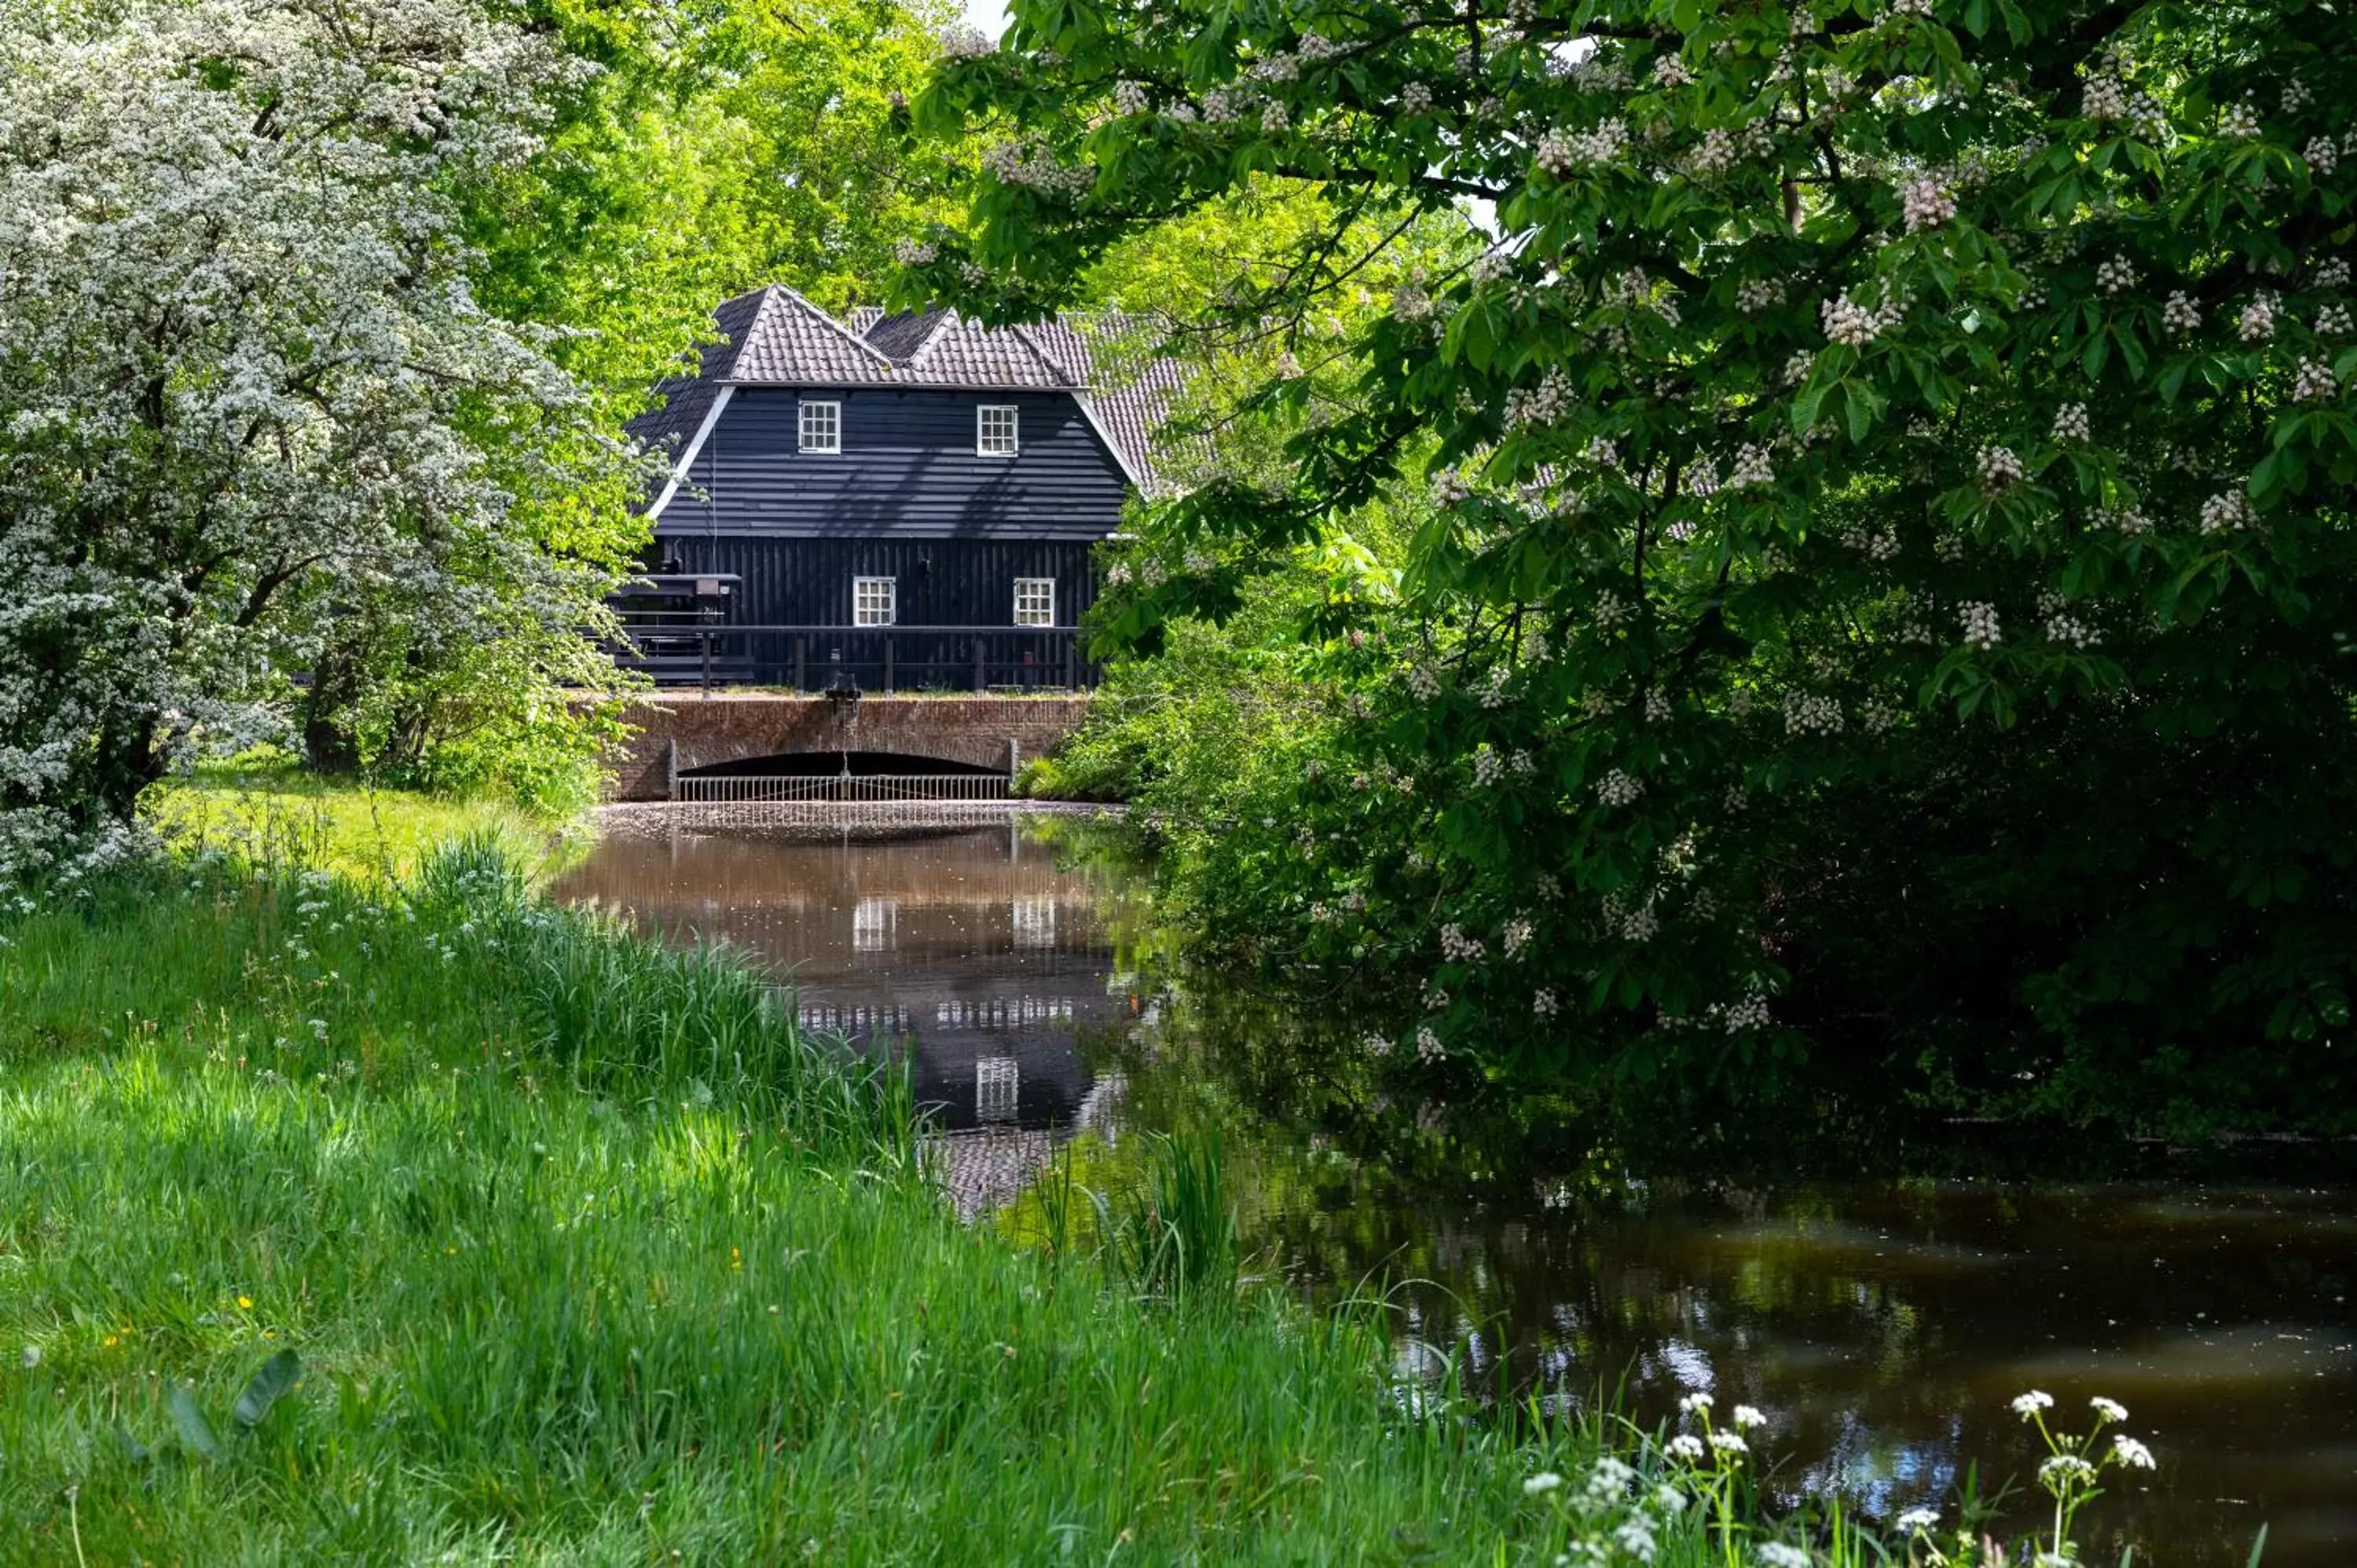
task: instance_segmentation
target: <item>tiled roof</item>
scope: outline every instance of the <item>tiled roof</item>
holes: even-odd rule
[[[944,308],[888,314],[872,306],[854,306],[840,322],[788,287],[772,285],[730,299],[715,312],[721,340],[704,349],[701,375],[663,383],[664,407],[631,422],[630,432],[651,444],[691,440],[720,384],[745,384],[828,388],[876,385],[993,390],[1067,391],[1080,399],[1130,470],[1150,493],[1157,488],[1151,439],[1182,379],[1175,362],[1130,352],[1122,345],[1126,323],[1115,317],[1078,316],[1018,327],[988,328]]]

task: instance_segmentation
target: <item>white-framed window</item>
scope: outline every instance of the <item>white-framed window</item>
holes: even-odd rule
[[[854,625],[860,627],[883,627],[894,625],[897,619],[897,580],[892,577],[858,576],[854,579]]]
[[[982,456],[1017,456],[1019,442],[1018,410],[1017,406],[984,404],[977,408],[977,453]]]
[[[804,453],[839,454],[841,450],[841,405],[840,402],[802,400],[799,406],[799,450]]]
[[[1051,577],[1017,577],[1014,583],[1013,622],[1017,626],[1050,627],[1055,625],[1055,580]]]

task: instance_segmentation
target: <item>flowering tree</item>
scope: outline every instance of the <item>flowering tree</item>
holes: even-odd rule
[[[436,650],[500,650],[500,687],[467,693],[474,703],[546,702],[554,678],[588,667],[576,629],[594,616],[636,475],[532,335],[486,316],[471,300],[450,192],[532,152],[534,96],[569,69],[561,59],[465,0],[165,0],[122,8],[8,5],[0,28],[0,555],[10,566],[0,604],[0,877],[121,847],[139,793],[194,746],[239,744],[279,730],[296,672],[314,669],[346,619],[397,612],[412,672],[429,668]]]
[[[1019,0],[1005,43],[965,50],[919,109],[933,131],[996,126],[967,232],[929,238],[909,287],[1007,316],[1054,306],[1106,245],[1259,177],[1321,182],[1344,222],[1461,214],[1468,259],[1402,282],[1347,349],[1352,403],[1296,434],[1287,484],[1205,484],[1157,518],[1169,558],[1122,586],[1117,627],[1226,608],[1241,575],[1321,539],[1336,515],[1384,499],[1427,511],[1395,586],[1349,582],[1306,628],[1316,656],[1348,689],[1318,745],[1291,755],[1286,820],[1201,835],[1234,931],[1270,957],[1408,982],[1390,1031],[1446,1074],[1471,1056],[1491,1079],[1624,1082],[1676,1066],[1744,1072],[1846,1037],[1931,1072],[2088,1103],[2071,1085],[2133,1079],[2136,1114],[2233,1114],[2304,1074],[2336,1073],[2349,985],[2351,857],[2350,481],[2357,473],[2351,261],[2357,100],[2334,86],[2349,28],[2338,6],[2026,0],[1538,0],[1235,6],[1220,0]],[[1220,308],[1229,330],[1290,345],[1369,277],[1369,256],[1321,234]],[[1258,396],[1282,408],[1335,367],[1278,363]]]

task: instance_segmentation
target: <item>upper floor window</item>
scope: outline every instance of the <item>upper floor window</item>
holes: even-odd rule
[[[837,454],[841,452],[841,405],[840,402],[803,400],[799,406],[799,450],[807,453]]]
[[[1040,577],[1017,577],[1014,585],[1014,624],[1020,626],[1052,627],[1055,623],[1055,579]]]
[[[1018,450],[1018,409],[1013,405],[985,405],[978,407],[977,455],[1014,456]]]
[[[862,577],[854,579],[854,625],[860,627],[883,627],[894,625],[897,618],[897,580],[891,577]]]

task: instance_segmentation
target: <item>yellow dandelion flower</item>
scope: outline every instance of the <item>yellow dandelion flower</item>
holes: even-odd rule
[[[241,1294],[236,1299],[238,1307],[242,1310],[251,1310],[253,1305],[253,1301],[250,1296]]]

